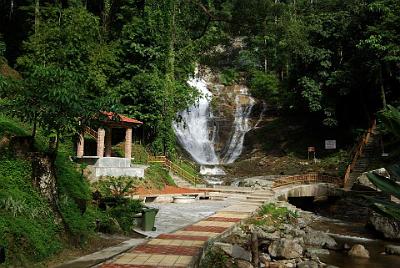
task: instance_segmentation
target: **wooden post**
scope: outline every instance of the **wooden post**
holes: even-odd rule
[[[107,128],[105,132],[105,156],[107,157],[111,157],[112,149],[112,130],[111,128]]]
[[[85,132],[83,131],[79,133],[77,145],[77,156],[78,158],[82,158],[84,155],[84,134]]]
[[[130,127],[131,128],[126,128],[125,143],[125,158],[131,159],[132,149],[132,128]]]
[[[104,156],[104,148],[105,134],[105,130],[103,128],[99,128],[98,130],[97,141],[97,155],[100,159],[101,158]]]
[[[253,263],[255,267],[259,267],[259,257],[258,244],[258,240],[257,233],[255,232],[253,232],[251,236],[251,248]]]

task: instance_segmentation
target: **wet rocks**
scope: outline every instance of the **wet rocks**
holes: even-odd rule
[[[374,229],[383,234],[385,238],[392,239],[400,239],[400,221],[397,221],[383,216],[376,213],[373,213],[369,219],[369,223]]]
[[[400,246],[390,245],[386,245],[385,247],[385,251],[387,254],[394,255],[399,255],[400,257]]]
[[[312,230],[313,229],[306,227],[306,232],[304,236],[304,240],[305,244],[314,246],[318,246],[330,249],[336,249],[338,246],[335,240],[324,232]]]
[[[309,260],[307,260],[302,262],[301,262],[297,264],[297,267],[300,268],[318,268],[319,266],[317,262]]]
[[[306,254],[310,254],[310,256],[313,255],[328,255],[330,254],[329,250],[320,248],[307,248],[306,250]]]
[[[357,257],[362,258],[369,258],[369,252],[363,245],[359,244],[354,244],[348,253],[349,256]]]

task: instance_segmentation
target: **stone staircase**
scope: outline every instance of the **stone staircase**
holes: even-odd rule
[[[172,178],[177,186],[181,188],[191,188],[193,185],[186,180],[183,179],[179,176],[170,171],[169,174]]]
[[[370,167],[374,164],[379,157],[380,153],[379,148],[379,138],[374,128],[370,133],[370,136],[362,151],[360,155],[351,169],[349,174],[349,178],[348,187],[352,188],[352,186],[356,181],[364,172],[368,171]]]

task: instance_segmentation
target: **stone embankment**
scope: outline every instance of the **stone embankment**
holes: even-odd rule
[[[314,230],[308,226],[313,220],[313,215],[302,211],[285,202],[274,201],[262,207],[257,214],[236,226],[228,233],[213,243],[209,245],[201,263],[200,267],[206,267],[213,263],[219,264],[213,267],[244,267],[248,268],[255,267],[330,267],[324,263],[319,260],[318,255],[325,254],[329,254],[329,250],[344,250],[343,246],[338,244],[334,238],[323,232]],[[359,250],[362,245],[358,245],[349,250],[356,252],[352,255],[355,256],[362,250]],[[368,254],[365,248],[363,254]],[[262,210],[268,210],[266,213]]]

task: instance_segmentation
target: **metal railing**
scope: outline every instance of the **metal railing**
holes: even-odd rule
[[[356,165],[357,162],[360,157],[363,153],[366,146],[369,142],[371,138],[371,136],[373,132],[376,128],[376,120],[372,120],[371,124],[368,130],[364,133],[359,142],[355,148],[352,153],[352,160],[348,166],[345,173],[344,178],[344,188],[348,189],[350,186],[350,175]]]
[[[174,163],[165,156],[149,156],[147,162],[150,163],[158,163],[163,165],[173,172],[174,173],[179,176],[186,180],[195,186],[199,183],[203,182],[202,181],[201,179],[187,171],[182,168],[176,164]]]
[[[337,185],[340,187],[343,185],[343,181],[340,177],[336,177],[328,175],[316,173],[309,173],[311,174],[295,175],[286,177],[275,180],[272,185],[272,188],[275,188],[288,185],[297,184],[303,184],[324,183],[329,183]]]

